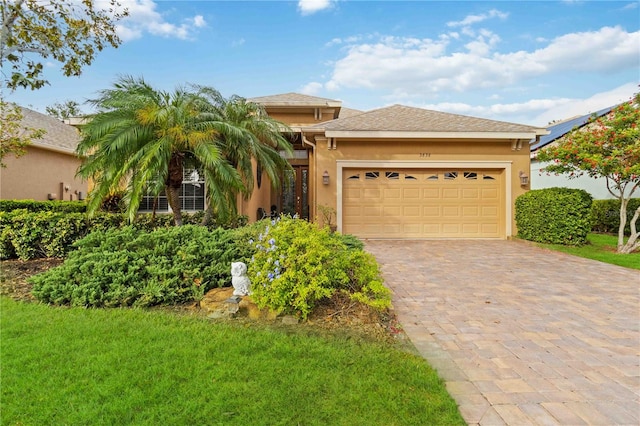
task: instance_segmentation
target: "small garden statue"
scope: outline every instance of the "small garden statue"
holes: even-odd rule
[[[234,288],[233,296],[245,296],[250,294],[250,288],[251,284],[249,279],[247,275],[247,267],[245,263],[241,262],[232,262],[231,265],[232,285]]]

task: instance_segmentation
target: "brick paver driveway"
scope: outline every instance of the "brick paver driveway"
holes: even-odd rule
[[[640,425],[640,272],[541,249],[521,241],[484,241],[366,241],[366,248],[380,261],[387,285],[392,289],[395,310],[407,334],[418,350],[440,374],[468,424],[561,424]]]

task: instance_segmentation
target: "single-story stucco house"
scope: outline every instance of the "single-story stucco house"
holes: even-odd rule
[[[514,200],[529,189],[530,143],[548,132],[543,128],[396,105],[365,112],[342,107],[341,101],[293,93],[247,99],[264,106],[270,116],[288,125],[294,131],[290,138],[295,150],[288,160],[293,168],[283,178],[283,190],[274,190],[256,166],[256,180],[252,197],[237,200],[239,213],[254,221],[272,213],[285,213],[324,223],[321,209],[333,211],[332,221],[339,231],[365,238],[508,238],[516,234],[514,215]],[[33,146],[25,157],[11,160],[2,177],[3,198],[73,199],[86,191],[86,185],[74,179],[78,161],[73,155],[78,136],[74,128],[49,117],[26,110],[31,127],[47,127],[49,137]],[[202,210],[206,204],[202,174],[195,170],[185,170],[181,199],[185,211]],[[168,211],[167,199],[160,196],[155,206],[157,212]],[[146,197],[140,211],[153,209],[154,197]],[[54,164],[56,170],[68,170],[68,174],[53,174]]]
[[[343,109],[340,101],[292,93],[248,99],[263,105],[272,117],[289,125],[294,131],[294,154],[290,160],[293,170],[285,179],[288,184],[282,192],[271,191],[270,185],[256,183],[254,195],[248,200],[240,202],[240,212],[255,221],[262,212],[274,210],[322,222],[318,206],[326,206],[335,210],[334,222],[339,231],[365,238],[505,238],[515,235],[514,204],[516,197],[527,191],[530,166],[529,143],[548,132],[542,128],[396,105],[365,112]]]
[[[600,110],[594,113],[567,119],[553,124],[548,127],[549,134],[541,136],[537,141],[531,140],[531,189],[541,189],[555,187],[562,187],[585,190],[591,194],[594,199],[609,199],[616,198],[607,190],[605,178],[592,178],[586,175],[570,179],[566,174],[554,175],[541,170],[550,163],[537,161],[536,153],[541,149],[560,140],[567,134],[573,130],[583,128],[593,116],[600,117],[610,113],[616,106],[612,106]]]
[[[27,147],[25,155],[19,157],[9,154],[3,158],[6,168],[0,168],[0,199],[68,200],[81,200],[87,195],[87,183],[76,177],[76,171],[80,164],[79,158],[74,154],[80,139],[79,131],[74,127],[64,123],[57,119],[37,112],[27,108],[21,108],[23,116],[22,125],[27,128],[42,129],[46,132],[40,139],[35,140]]]

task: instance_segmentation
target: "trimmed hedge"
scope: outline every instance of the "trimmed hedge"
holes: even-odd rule
[[[90,217],[83,213],[68,213],[50,210],[48,211],[30,212],[26,209],[19,209],[8,212],[0,211],[0,260],[18,258],[25,260],[42,257],[65,257],[71,249],[74,242],[84,237],[91,232],[123,227],[128,225],[127,218],[124,214],[100,213]],[[159,214],[154,217],[150,214],[139,214],[133,224],[134,228],[151,232],[156,229],[173,227],[173,216],[169,214]],[[204,212],[198,212],[193,214],[183,213],[183,224],[200,224]],[[226,228],[231,226],[223,226],[213,223],[209,228],[221,227]],[[239,218],[237,223],[245,223],[247,219]]]
[[[591,209],[591,216],[592,230],[596,232],[609,233],[617,233],[620,225],[620,201],[616,199],[608,199],[606,200],[594,200]],[[627,223],[625,229],[625,235],[630,235],[630,223],[636,210],[640,205],[640,198],[632,198],[627,205]],[[640,229],[640,219],[636,225]]]
[[[548,188],[539,190],[532,190],[518,197],[515,203],[516,222],[518,230],[518,237],[528,240],[537,242],[570,245],[580,245],[586,243],[587,234],[591,231],[590,215],[592,198],[588,192],[579,189],[561,188]]]
[[[234,237],[234,231],[220,228],[210,230],[203,226],[185,225],[185,226],[160,229],[149,232],[129,226],[119,229],[93,232],[73,245],[78,249],[71,252],[63,264],[31,278],[33,295],[44,303],[89,307],[148,306],[172,304],[198,300],[211,288],[230,285],[230,266],[232,261],[246,261]]]
[[[63,201],[59,200],[47,201],[23,200],[0,200],[0,212],[10,212],[14,210],[25,209],[30,212],[37,212],[48,211],[74,213],[82,213],[86,212],[86,203],[82,201]]]

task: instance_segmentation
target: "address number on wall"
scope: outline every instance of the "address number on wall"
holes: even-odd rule
[[[420,153],[419,152],[419,157],[424,158],[430,157],[431,155],[431,153],[427,153],[424,152]]]

